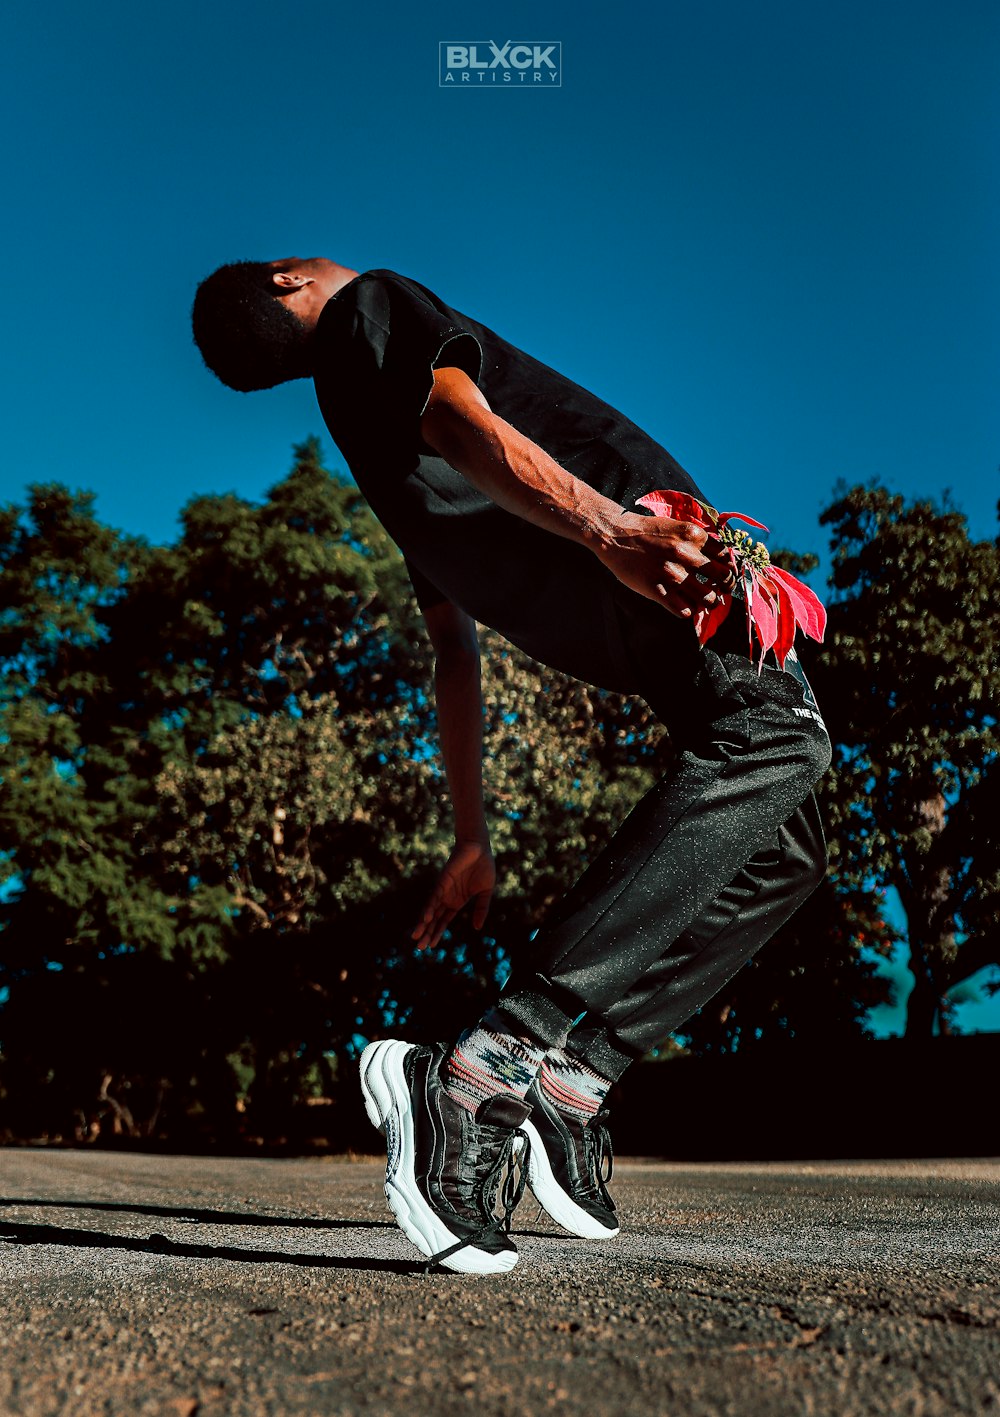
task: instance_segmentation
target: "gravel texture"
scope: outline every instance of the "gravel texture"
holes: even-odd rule
[[[522,1260],[509,1276],[478,1278],[423,1271],[418,1257],[394,1225],[382,1197],[380,1163],[369,1160],[238,1160],[14,1149],[0,1152],[0,1412],[21,1417],[104,1414],[126,1417],[271,1417],[278,1414],[532,1414],[552,1412],[754,1417],[758,1414],[1000,1414],[1000,1162],[950,1161],[720,1165],[619,1164],[613,1186],[623,1217],[623,1235],[610,1242],[581,1242],[558,1232],[526,1198],[514,1222]]]

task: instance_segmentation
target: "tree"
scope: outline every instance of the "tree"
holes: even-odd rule
[[[171,546],[150,546],[99,525],[88,497],[55,487],[31,489],[27,506],[0,515],[0,665],[5,671],[0,710],[0,873],[0,1059],[11,1130],[20,1135],[253,1135],[283,1136],[294,1104],[337,1093],[338,1069],[363,1039],[404,1025],[412,1037],[443,1038],[479,1012],[548,909],[603,846],[634,801],[670,763],[671,745],[644,703],[591,689],[529,660],[491,631],[482,632],[488,787],[500,886],[484,933],[459,918],[437,950],[415,952],[409,932],[450,844],[446,786],[437,755],[429,648],[400,557],[350,482],[327,472],[312,440],[295,449],[293,469],[258,505],[233,495],[198,496],[184,511],[182,536]],[[771,1035],[849,1037],[876,987],[857,953],[862,938],[886,948],[885,929],[868,875],[841,875],[691,1029],[697,1049],[735,1048]],[[964,816],[966,835],[983,832],[988,798]]]
[[[487,737],[502,889],[488,933],[477,937],[460,921],[445,949],[415,957],[408,932],[449,844],[445,784],[435,751],[429,650],[399,557],[352,485],[325,472],[314,442],[298,447],[292,472],[258,507],[234,496],[200,496],[185,509],[183,534],[173,546],[150,547],[99,527],[86,499],[43,488],[5,521],[6,679],[0,768],[7,782],[7,896],[0,904],[3,1053],[32,1128],[65,1132],[69,1114],[80,1137],[108,1127],[137,1135],[197,1114],[223,1130],[241,1099],[247,1125],[274,1130],[294,1101],[331,1088],[338,1064],[356,1039],[405,1021],[438,1032],[481,1007],[506,959],[611,831],[665,749],[647,736],[649,712],[543,671],[494,636],[484,634]]]
[[[906,501],[881,486],[844,489],[821,518],[832,530],[834,596],[825,651],[815,682],[837,750],[824,795],[831,829],[833,867],[839,881],[856,888],[895,887],[906,915],[910,962],[916,981],[908,1005],[907,1036],[929,1037],[936,1021],[948,1028],[948,991],[988,964],[1000,963],[1000,866],[995,825],[1000,796],[997,717],[1000,700],[1000,557],[995,543],[971,541],[964,516],[944,502]]]
[[[221,976],[245,976],[262,915],[276,936],[293,924],[305,938],[317,918],[318,874],[310,897],[308,832],[295,817],[316,804],[308,785],[346,764],[336,789],[357,838],[370,756],[394,731],[379,715],[391,698],[396,726],[409,712],[396,680],[411,678],[413,615],[399,558],[350,485],[328,477],[311,443],[297,450],[294,471],[259,508],[234,497],[199,498],[186,510],[184,535],[175,547],[148,547],[98,525],[87,496],[56,487],[30,489],[28,508],[7,508],[0,529],[4,593],[0,648],[5,673],[0,744],[2,869],[7,885],[0,907],[4,1053],[23,1090],[32,1078],[49,1097],[73,1096],[76,1112],[99,1100],[126,1131],[144,1126],[115,1089],[136,1088],[146,1067],[157,1069],[145,1091],[157,1098],[168,1082],[204,1107],[203,1092],[218,1094],[222,1058],[246,1045],[246,1018],[238,1017],[239,990],[224,992]],[[215,850],[198,854],[198,819],[182,786],[215,773],[228,791],[203,791]],[[315,751],[324,707],[337,699],[341,709],[326,759]],[[215,1001],[214,1027],[193,1038],[178,1019],[198,1019],[209,996]],[[144,1013],[157,1047],[140,1046],[130,1019]],[[368,836],[384,859],[392,848],[369,814]],[[232,813],[234,769],[247,802]],[[402,603],[390,633],[386,597]],[[285,812],[290,849],[274,838]],[[272,980],[280,980],[285,962],[273,961]]]

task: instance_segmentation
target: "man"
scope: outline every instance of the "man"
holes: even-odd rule
[[[532,940],[530,968],[514,971],[494,1007],[452,1045],[426,1048],[386,1039],[364,1050],[360,1077],[369,1115],[388,1137],[386,1194],[402,1229],[428,1258],[460,1271],[484,1273],[510,1270],[518,1254],[495,1209],[503,1169],[505,1223],[519,1195],[512,1158],[518,1151],[535,1197],[562,1226],[588,1239],[615,1236],[619,1223],[601,1169],[607,1150],[604,1097],[630,1063],[691,1017],[794,911],[824,875],[825,845],[811,789],[830,761],[826,732],[794,653],[783,670],[750,662],[741,606],[703,648],[695,632],[696,616],[733,584],[719,541],[702,527],[631,510],[642,494],[666,488],[705,498],[674,459],[619,412],[408,278],[382,268],[361,274],[326,259],[291,259],[224,266],[199,286],[193,313],[195,336],[208,366],[229,386],[245,391],[312,376],[325,422],[369,503],[404,555],[436,655],[435,686],[443,758],[454,809],[456,844],[413,938],[433,946],[458,911],[471,904],[475,927],[483,923],[495,879],[482,793],[478,621],[493,627],[540,661],[596,686],[644,696],[671,731],[678,755],[675,769],[649,792]]]

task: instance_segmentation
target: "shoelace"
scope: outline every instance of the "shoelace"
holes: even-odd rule
[[[585,1146],[588,1152],[589,1174],[604,1204],[613,1212],[615,1208],[607,1187],[613,1176],[614,1166],[613,1150],[610,1136],[605,1119],[610,1115],[605,1109],[596,1114],[594,1118],[584,1130]]]
[[[478,1184],[473,1198],[478,1209],[484,1218],[484,1224],[476,1233],[431,1256],[425,1263],[425,1272],[444,1259],[502,1229],[507,1233],[511,1231],[512,1216],[523,1195],[526,1186],[528,1157],[530,1153],[530,1140],[522,1128],[515,1128],[507,1134],[491,1167]],[[495,1215],[494,1209],[498,1192],[503,1214]],[[515,1145],[519,1140],[522,1144],[518,1150]]]

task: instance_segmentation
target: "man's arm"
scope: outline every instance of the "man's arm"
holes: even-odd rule
[[[473,902],[472,923],[475,929],[483,927],[496,878],[483,801],[482,774],[482,711],[479,644],[474,620],[448,601],[431,606],[423,613],[435,653],[435,690],[441,750],[454,814],[455,846],[411,938],[422,948],[432,948],[455,915],[469,902]]]
[[[422,440],[497,504],[535,524],[588,547],[625,584],[685,619],[716,602],[716,585],[731,579],[730,565],[721,558],[722,546],[711,534],[691,523],[627,512],[563,468],[539,446],[493,412],[481,391],[462,369],[435,369],[433,387],[419,427]]]

